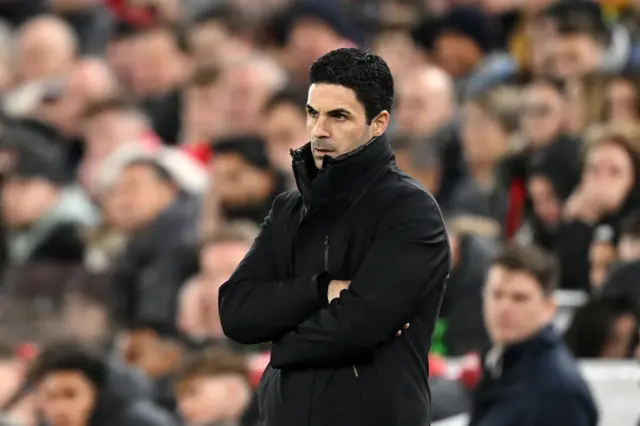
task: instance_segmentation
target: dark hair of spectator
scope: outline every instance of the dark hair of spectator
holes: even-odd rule
[[[251,246],[259,231],[258,227],[250,221],[237,220],[226,223],[215,232],[204,239],[202,246],[229,243],[245,243]]]
[[[168,340],[179,341],[183,341],[184,337],[175,324],[164,321],[159,321],[140,319],[136,319],[128,327],[129,331],[133,332],[138,331],[150,331],[156,334],[159,338]]]
[[[556,30],[559,34],[564,36],[585,35],[590,37],[600,44],[604,46],[608,44],[610,36],[609,31],[602,17],[600,6],[595,2],[559,2],[551,5],[547,10],[547,16],[555,21]]]
[[[222,2],[204,10],[197,15],[194,20],[194,25],[197,26],[211,24],[220,24],[230,35],[238,37],[244,36],[250,34],[250,30],[249,21],[245,15],[234,6],[226,2]]]
[[[556,288],[559,272],[559,267],[555,258],[537,247],[531,246],[523,246],[511,243],[506,245],[498,255],[493,260],[492,265],[502,267],[510,271],[517,271],[526,273],[536,280],[545,295],[550,296]]]
[[[640,211],[634,211],[630,216],[626,218],[623,224],[621,235],[629,238],[636,239],[640,239]]]
[[[574,315],[571,323],[565,334],[565,342],[576,358],[598,358],[602,356],[602,352],[607,343],[610,341],[615,323],[622,315],[634,313],[633,308],[625,301],[621,299],[614,300],[610,299],[592,299],[583,306],[577,309]]]
[[[226,375],[236,375],[241,377],[248,381],[248,364],[245,357],[230,350],[224,347],[217,347],[200,352],[195,355],[191,360],[187,361],[179,373],[176,381],[178,390],[187,382],[196,378],[203,377],[212,377]]]
[[[300,109],[300,113],[304,115],[304,110],[307,99],[306,91],[296,87],[288,87],[274,94],[266,103],[264,108],[264,112],[268,113],[270,112],[279,106],[285,104],[289,104]]]
[[[136,35],[141,36],[163,33],[170,35],[173,39],[176,47],[181,53],[189,54],[191,50],[186,31],[183,26],[171,23],[157,23],[152,25],[142,27],[138,29]]]
[[[196,70],[190,79],[187,84],[190,87],[194,87],[198,88],[207,87],[215,84],[219,81],[221,74],[220,70],[214,67],[205,67]]]
[[[320,83],[338,85],[353,90],[359,102],[363,105],[368,124],[381,112],[385,110],[391,112],[394,96],[394,84],[391,72],[387,64],[381,57],[360,48],[342,48],[330,52],[316,60],[310,67],[309,78],[310,85]]]
[[[124,96],[114,96],[109,98],[89,103],[84,110],[82,115],[85,120],[93,118],[104,113],[113,112],[127,112],[142,113],[137,104],[132,100]]]
[[[31,374],[31,381],[37,384],[50,374],[60,372],[79,372],[95,385],[98,389],[102,388],[106,380],[106,365],[99,353],[76,342],[65,341],[63,342],[57,342],[46,347],[42,351],[32,367]]]

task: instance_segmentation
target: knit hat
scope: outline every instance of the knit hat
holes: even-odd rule
[[[231,137],[220,139],[213,144],[213,152],[214,156],[226,153],[234,153],[239,155],[248,163],[254,167],[263,170],[269,170],[273,168],[267,153],[265,143],[263,139],[259,137],[251,135],[243,136]]]
[[[490,17],[480,9],[472,6],[459,6],[452,9],[442,20],[440,27],[440,36],[444,33],[450,31],[466,37],[472,40],[479,48],[485,52],[491,52],[496,46],[496,35],[494,31]]]

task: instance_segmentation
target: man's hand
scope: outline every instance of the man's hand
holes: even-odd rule
[[[329,284],[327,294],[327,299],[330,304],[334,299],[339,298],[340,292],[349,288],[351,281],[339,280],[332,280]]]

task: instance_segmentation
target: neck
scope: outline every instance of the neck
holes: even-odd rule
[[[474,181],[483,187],[492,186],[494,179],[494,175],[495,163],[486,162],[484,163],[470,163],[469,166],[470,173]]]

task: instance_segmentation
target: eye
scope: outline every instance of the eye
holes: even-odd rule
[[[334,116],[335,119],[339,121],[343,121],[347,119],[347,116],[343,114],[339,113]]]
[[[318,116],[318,112],[314,110],[307,110],[307,113],[309,117],[313,118],[317,118]]]

